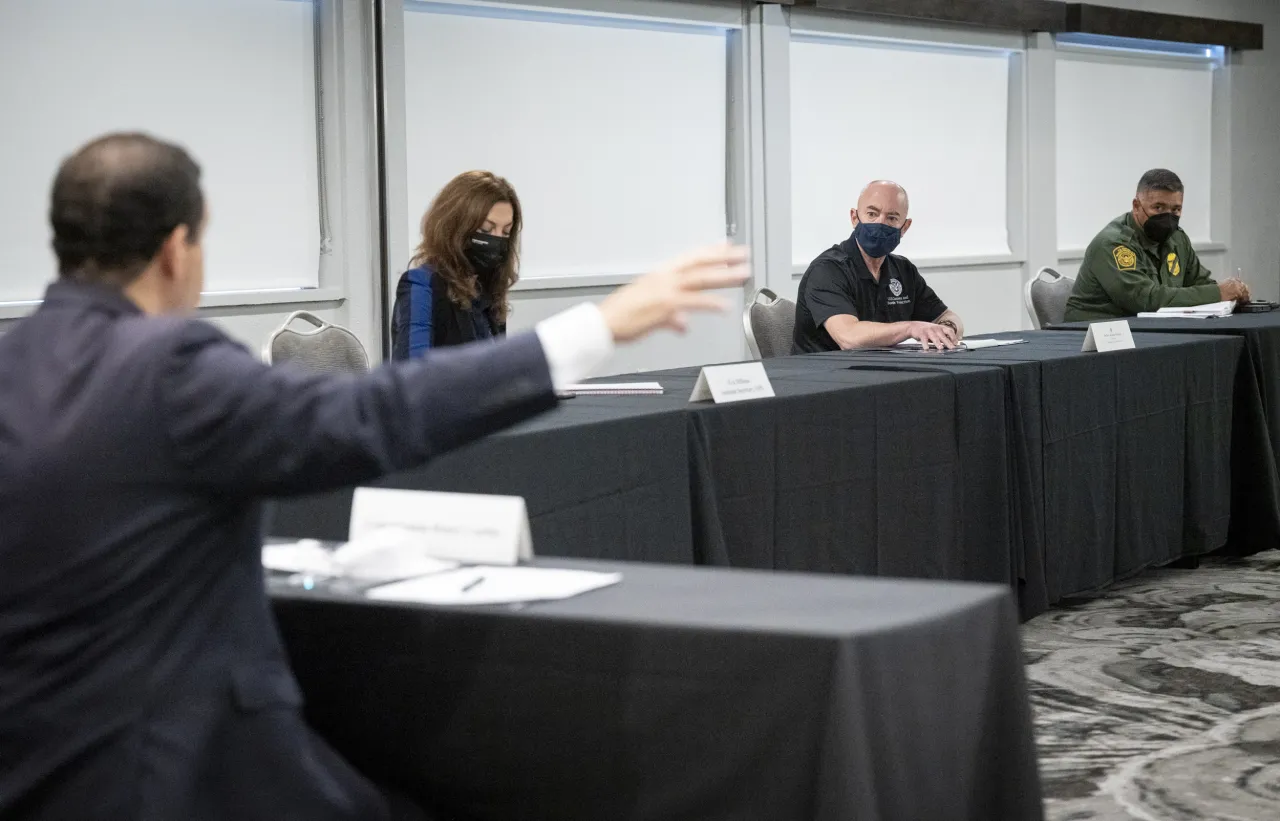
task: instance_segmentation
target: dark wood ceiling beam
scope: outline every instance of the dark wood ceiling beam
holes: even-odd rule
[[[1240,50],[1259,50],[1263,48],[1263,26],[1259,24],[1131,10],[1086,3],[1068,3],[1066,7],[1066,32],[1134,38],[1149,40],[1224,46]]]
[[[1226,46],[1237,50],[1255,50],[1263,48],[1263,28],[1260,24],[1123,9],[1093,3],[1063,3],[1050,0],[784,0],[783,4],[878,18],[967,25],[989,29],[1031,32],[1080,33],[1136,39]]]

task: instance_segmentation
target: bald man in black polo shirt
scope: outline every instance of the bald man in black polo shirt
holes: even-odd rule
[[[794,354],[896,345],[914,337],[927,349],[954,349],[963,335],[963,324],[924,281],[917,268],[908,259],[891,254],[913,222],[908,217],[909,202],[906,190],[895,182],[874,181],[863,190],[851,215],[854,230],[849,239],[823,253],[811,263],[799,286],[793,348]]]

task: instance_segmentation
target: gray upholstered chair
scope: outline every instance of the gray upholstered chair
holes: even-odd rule
[[[762,359],[788,355],[792,352],[796,305],[792,301],[780,298],[769,289],[760,289],[744,309],[743,316],[744,331],[750,352],[756,359]]]
[[[366,351],[356,336],[343,327],[331,324],[306,311],[298,311],[291,314],[281,326],[269,336],[263,351],[263,358],[268,364],[290,362],[318,371],[333,372],[359,372],[368,370],[370,365]],[[300,330],[290,327],[297,320],[304,321],[314,327]]]
[[[1064,318],[1066,304],[1074,285],[1075,279],[1060,274],[1051,268],[1044,267],[1024,287],[1024,301],[1028,312],[1036,328],[1040,329],[1052,324],[1061,323]]]

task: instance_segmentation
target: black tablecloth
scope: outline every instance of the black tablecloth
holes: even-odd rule
[[[1224,545],[1230,520],[1230,440],[1233,392],[1239,344],[1224,338],[1158,334],[1139,335],[1136,350],[1112,354],[1080,353],[1083,335],[1029,331],[986,335],[995,338],[1022,338],[1023,344],[954,353],[842,352],[822,356],[861,368],[938,371],[952,374],[960,384],[958,415],[964,420],[1007,425],[1013,496],[1010,506],[1015,544],[1019,545],[1023,615],[1031,616],[1065,596],[1093,589],[1152,565],[1209,552]],[[1006,404],[1002,412],[962,386],[983,381],[992,365],[1004,371]]]
[[[688,423],[682,414],[670,410],[671,398],[617,397],[602,403],[579,399],[564,402],[553,412],[414,469],[371,482],[370,486],[521,496],[526,500],[536,550],[556,556],[682,563],[723,563],[723,557],[702,557],[697,551],[691,494],[690,463],[701,454],[690,452]],[[268,509],[267,532],[275,536],[343,540],[347,539],[353,488],[276,502]]]
[[[690,406],[691,436],[706,456],[698,464],[708,519],[717,523],[729,564],[736,567],[1012,582],[1014,561],[1007,518],[987,516],[976,503],[984,490],[1001,499],[1008,491],[1004,425],[972,425],[958,412],[956,379],[940,374],[850,371],[840,363],[813,357],[792,357],[765,362],[777,399],[722,405]],[[651,376],[687,395],[697,371],[657,372]],[[998,413],[1003,403],[999,371],[990,369],[981,397]]]
[[[1009,486],[1000,371],[993,369],[971,391],[990,412],[968,419],[957,413],[957,380],[947,374],[850,371],[842,362],[800,357],[766,362],[778,398],[724,405],[688,404],[698,368],[642,375],[645,381],[659,380],[668,391],[662,396],[582,397],[568,401],[541,419],[415,470],[388,477],[377,484],[391,487],[521,495],[527,499],[536,551],[544,555],[1009,582],[1017,578],[1008,517],[985,510],[982,503],[1003,505]],[[349,519],[350,491],[279,502],[268,523],[274,536],[344,539]]]
[[[1243,339],[1240,364],[1234,385],[1234,408],[1232,454],[1233,501],[1229,550],[1237,554],[1249,554],[1280,546],[1280,310],[1267,313],[1243,314],[1209,320],[1129,318],[1132,331],[1204,335],[1234,336]],[[1080,322],[1052,326],[1053,330],[1079,330],[1090,323]]]
[[[664,396],[586,397],[570,400],[546,416],[426,466],[382,480],[384,486],[519,495],[527,499],[536,550],[545,555],[1002,582],[1017,586],[1025,618],[1063,597],[1100,587],[1148,566],[1211,551],[1223,545],[1231,520],[1231,420],[1240,341],[1227,337],[1143,334],[1133,352],[1080,354],[1081,333],[1025,332],[1021,345],[952,354],[845,352],[766,361],[777,398],[724,405],[687,403],[699,369],[690,368],[644,375],[665,385]],[[344,539],[351,505],[349,491],[281,503],[270,526],[272,535]]]
[[[953,819],[1033,821],[1043,815],[1014,608],[1007,591],[998,587],[601,563],[575,563],[589,569],[623,572],[622,584],[567,601],[508,608],[453,609],[377,603],[323,592],[275,591],[274,607],[315,728],[369,776],[405,788],[422,802],[475,819],[733,821]]]

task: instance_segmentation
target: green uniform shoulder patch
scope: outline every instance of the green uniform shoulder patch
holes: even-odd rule
[[[1113,250],[1112,254],[1117,267],[1122,270],[1132,270],[1136,269],[1137,263],[1137,258],[1136,253],[1127,247],[1123,246],[1116,246]]]
[[[1167,259],[1168,268],[1172,276],[1176,277],[1180,275],[1181,271],[1180,262],[1176,253],[1169,253]]]

